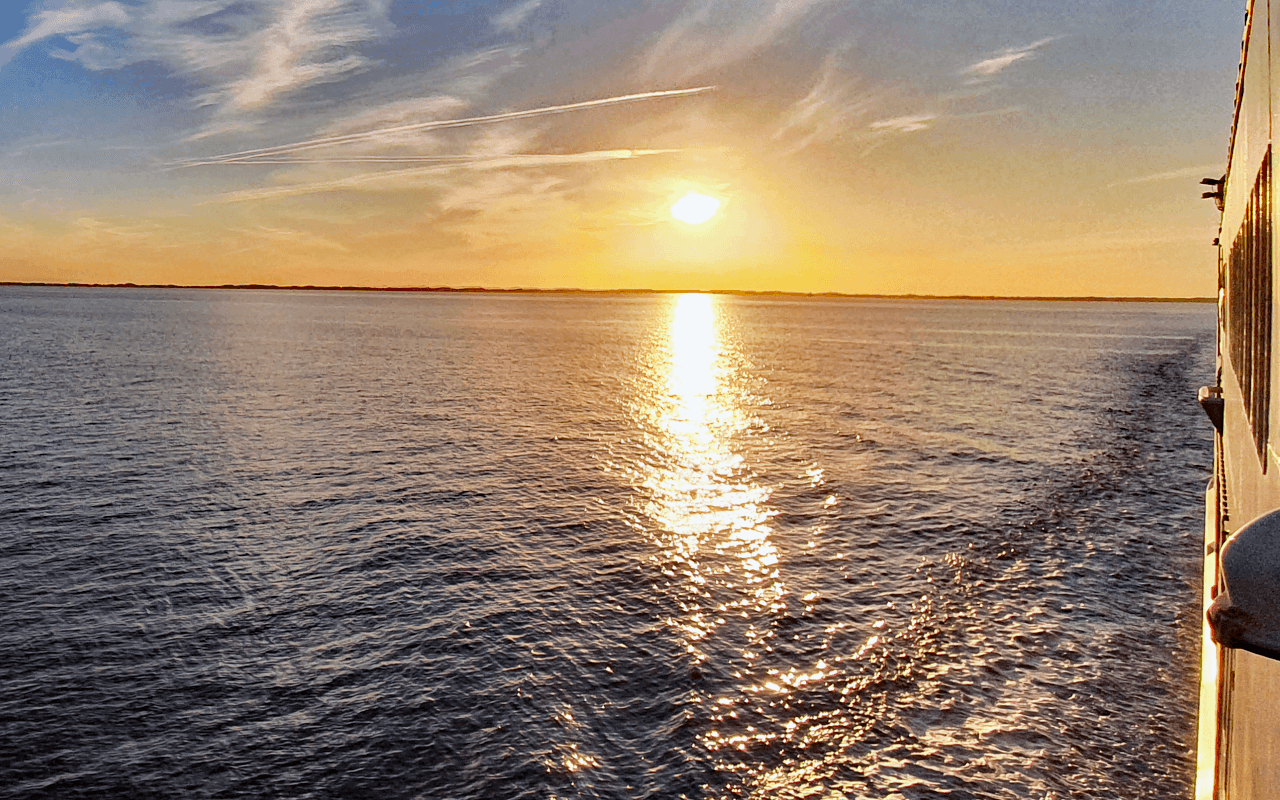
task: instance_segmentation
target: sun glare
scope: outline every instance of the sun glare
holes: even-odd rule
[[[673,218],[690,225],[699,225],[708,221],[715,215],[721,206],[721,201],[714,197],[695,192],[688,192],[671,206],[670,212]]]

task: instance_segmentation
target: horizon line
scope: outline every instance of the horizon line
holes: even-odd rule
[[[940,300],[1120,302],[1216,303],[1217,298],[1209,296],[1193,297],[1076,295],[1011,295],[847,293],[843,292],[809,292],[778,290],[710,289],[667,289],[627,288],[609,289],[516,287],[512,288],[430,286],[408,287],[388,287],[345,285],[207,284],[188,285],[178,284],[98,283],[72,282],[0,281],[0,286],[87,288],[227,290],[318,291],[425,293],[562,294],[718,294],[736,296],[873,299]]]

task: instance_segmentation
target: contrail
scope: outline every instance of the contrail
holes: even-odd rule
[[[299,164],[386,163],[390,164],[403,163],[426,163],[461,164],[490,159],[490,156],[452,155],[430,156],[382,157],[375,156],[365,157],[341,157],[329,158],[319,157],[315,158],[269,157],[212,162],[221,165],[244,165],[248,166],[264,164]],[[185,164],[181,166],[194,166],[194,164]],[[535,156],[540,154],[521,154]]]
[[[486,157],[442,163],[435,165],[365,173],[323,182],[238,191],[221,196],[217,202],[230,203],[279,198],[347,189],[378,182],[428,175],[440,174],[461,168],[485,170],[509,168],[527,168],[564,166],[678,153],[684,151],[666,149],[662,150],[616,150],[594,151],[566,154],[519,154]]]
[[[654,99],[697,95],[715,90],[715,85],[689,88],[646,92],[490,115],[401,125],[356,133],[311,139],[292,143],[229,153],[197,159],[180,160],[172,163],[175,168],[242,163],[252,163],[260,159],[287,155],[293,153],[334,145],[352,143],[389,134],[467,127],[543,116]]]

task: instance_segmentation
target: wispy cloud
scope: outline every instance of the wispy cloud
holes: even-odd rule
[[[499,32],[508,33],[516,30],[529,19],[538,8],[543,4],[543,0],[523,0],[491,18],[491,23]]]
[[[961,74],[966,74],[982,79],[993,77],[1017,62],[1033,58],[1039,48],[1053,41],[1057,37],[1048,37],[1024,46],[1006,49],[997,54],[977,62],[964,69]]]
[[[212,108],[213,116],[207,130],[213,132],[243,128],[250,124],[245,118],[306,87],[342,80],[372,66],[372,60],[358,51],[358,46],[375,40],[390,31],[388,0],[146,0],[138,4],[70,2],[59,9],[35,13],[21,36],[0,47],[0,64],[36,42],[61,37],[70,47],[51,50],[53,56],[78,63],[93,71],[109,70],[144,61],[159,62],[176,75],[193,80],[202,87],[193,102],[198,107]]]
[[[874,131],[881,131],[889,133],[908,133],[926,130],[939,118],[939,114],[929,113],[922,113],[879,120],[871,123],[869,127]]]
[[[377,5],[337,0],[295,0],[278,5],[273,22],[257,35],[245,68],[237,78],[207,94],[205,101],[228,113],[262,107],[278,96],[304,86],[333,81],[365,68],[371,63],[369,59],[353,50],[354,46],[376,38],[379,26]]]
[[[120,243],[138,244],[151,241],[165,230],[156,222],[132,222],[128,223],[95,217],[80,217],[72,223],[73,230],[81,240],[101,243],[109,241]]]
[[[411,97],[382,103],[347,115],[327,125],[321,132],[326,135],[341,135],[382,130],[396,131],[420,122],[431,122],[451,114],[456,115],[467,106],[466,100],[447,94],[422,97]],[[393,132],[387,136],[396,136]]]
[[[833,55],[826,59],[810,92],[786,109],[774,134],[774,140],[784,143],[785,153],[795,153],[815,143],[831,141],[840,137],[851,129],[853,121],[870,113],[876,102],[876,93],[856,86],[844,73],[837,57]]]
[[[692,5],[661,33],[645,57],[644,74],[649,77],[671,75],[682,81],[745,59],[756,54],[777,40],[780,36],[814,9],[835,0],[705,0]]]
[[[229,193],[220,198],[222,202],[241,202],[272,199],[352,189],[374,188],[379,189],[420,187],[416,179],[464,169],[488,171],[571,166],[677,153],[682,151],[676,150],[606,150],[563,154],[539,154],[531,153],[465,158],[452,162],[425,167],[362,173],[334,180],[249,190]]]
[[[903,84],[871,84],[854,69],[845,66],[849,49],[841,47],[828,56],[816,73],[808,93],[791,104],[782,114],[772,138],[784,144],[784,153],[793,153],[813,145],[838,140],[865,144],[864,156],[891,139],[936,128],[943,121],[1010,115],[1020,109],[1009,106],[988,110],[975,109],[973,101],[989,94],[990,87],[973,87],[974,83],[985,82],[1018,61],[1033,57],[1035,52],[1054,38],[1045,38],[1022,47],[1011,48],[962,70],[960,76],[969,76],[968,87],[956,85],[931,96],[922,96],[916,87]],[[949,81],[957,80],[953,73],[942,77]]]
[[[1181,180],[1220,175],[1223,168],[1221,164],[1204,165],[1189,167],[1120,180],[1108,184],[1108,189],[1120,186],[1175,180]]]
[[[53,148],[82,147],[86,144],[83,140],[76,139],[58,138],[51,140],[24,142],[13,148],[4,152],[2,157],[14,159],[27,156],[30,152]]]
[[[32,236],[33,232],[28,226],[24,226],[4,217],[0,216],[0,229],[6,234],[0,241],[6,244],[14,244],[14,240],[21,235],[24,238]]]
[[[348,252],[349,248],[322,236],[300,230],[262,225],[258,225],[248,229],[241,229],[240,233],[252,240],[257,240],[257,248],[277,243],[281,243],[313,247],[344,252]],[[253,245],[242,249],[255,249]]]
[[[69,5],[61,8],[37,12],[32,18],[27,29],[21,36],[4,46],[15,52],[43,39],[104,28],[125,27],[130,19],[129,9],[117,2],[106,2],[92,5]]]

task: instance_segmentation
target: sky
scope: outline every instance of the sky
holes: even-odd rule
[[[85,0],[19,3],[0,5],[0,281],[782,291],[936,295],[1214,296],[1217,213],[1197,182],[1224,172],[1245,3],[1225,0],[918,1],[838,0]],[[670,206],[691,191],[722,201],[717,215],[699,226],[671,218]]]

